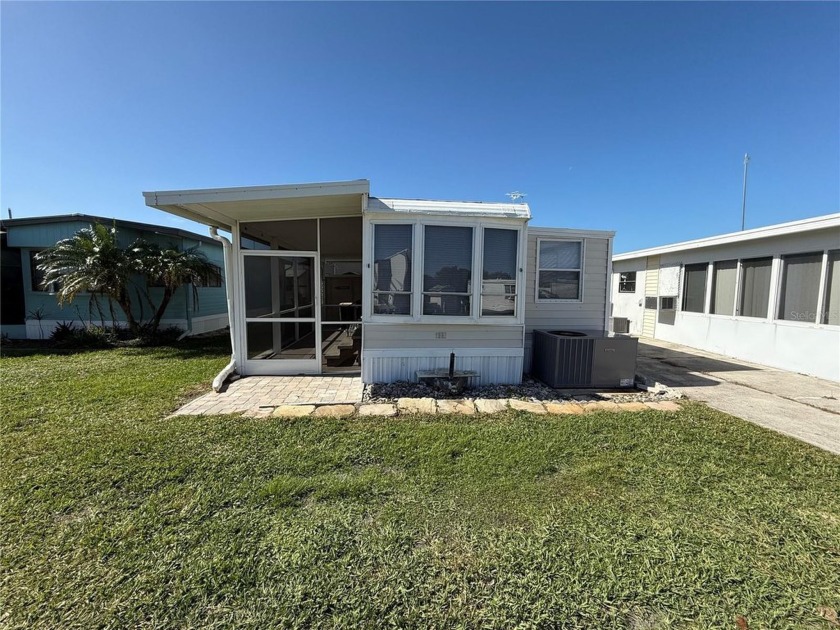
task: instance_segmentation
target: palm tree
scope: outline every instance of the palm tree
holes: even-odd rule
[[[131,277],[140,271],[140,262],[135,253],[141,245],[139,241],[126,248],[119,247],[115,228],[108,228],[100,223],[80,230],[72,237],[61,241],[37,254],[38,269],[44,272],[43,285],[54,283],[58,286],[57,295],[59,305],[70,303],[81,293],[90,293],[92,302],[96,304],[99,297],[107,298],[114,322],[113,302],[117,303],[125,316],[128,327],[135,336],[140,330],[140,325],[133,313],[130,293]]]
[[[155,335],[167,307],[177,289],[187,283],[191,284],[195,301],[198,301],[197,284],[220,280],[220,270],[195,248],[179,251],[175,248],[163,249],[159,245],[138,239],[126,248],[119,247],[115,228],[108,228],[99,223],[80,230],[72,237],[58,242],[55,246],[44,250],[37,255],[38,268],[44,272],[43,284],[57,283],[58,304],[70,303],[82,292],[90,293],[92,303],[98,304],[97,298],[107,298],[112,321],[116,320],[113,303],[117,303],[124,314],[129,329],[135,335],[145,332]],[[163,295],[159,304],[155,304],[145,287],[133,280],[140,274],[156,279],[163,285]],[[150,305],[153,314],[149,323],[143,326],[142,307],[143,300]],[[141,311],[140,321],[134,316],[131,289],[136,293]]]
[[[164,249],[153,243],[143,243],[142,247],[138,248],[138,255],[143,272],[150,278],[154,278],[163,288],[163,294],[160,302],[156,308],[149,297],[149,302],[154,312],[148,328],[153,335],[158,329],[164,313],[177,289],[186,284],[191,285],[194,301],[198,302],[198,286],[221,280],[220,268],[208,261],[204,254],[195,247],[180,251],[174,248]]]

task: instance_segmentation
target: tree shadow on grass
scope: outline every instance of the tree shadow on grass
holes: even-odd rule
[[[188,338],[181,341],[172,341],[157,343],[133,343],[129,342],[106,346],[78,346],[74,347],[62,346],[48,340],[24,340],[3,345],[0,349],[0,357],[55,356],[68,356],[98,352],[133,350],[148,351],[150,358],[170,360],[174,358],[186,359],[209,358],[222,358],[230,353],[229,335],[221,335],[217,337],[206,337],[195,339]]]

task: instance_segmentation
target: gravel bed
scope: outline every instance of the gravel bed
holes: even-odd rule
[[[574,400],[580,402],[607,400],[618,402],[643,402],[678,398],[681,396],[672,390],[661,388],[654,391],[635,389],[610,390],[576,389],[556,389],[549,387],[538,381],[526,377],[520,385],[489,385],[470,388],[459,394],[455,394],[425,384],[402,381],[391,383],[375,383],[365,385],[362,399],[363,403],[392,403],[401,398],[413,398],[458,399],[466,398],[503,399],[510,398],[529,401],[558,402]]]

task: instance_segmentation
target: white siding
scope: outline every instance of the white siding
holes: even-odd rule
[[[362,380],[367,383],[375,382],[416,381],[416,371],[443,368],[449,368],[449,350],[431,349],[422,351],[374,350],[363,350],[362,367]],[[523,371],[522,349],[490,348],[468,350],[456,351],[456,370],[469,370],[477,372],[478,376],[471,384],[478,385],[505,383],[515,384],[520,383]]]
[[[364,324],[364,348],[369,350],[380,349],[389,350],[410,348],[415,349],[433,348],[451,351],[473,348],[522,348],[522,325],[495,326],[471,323],[461,325],[449,324],[433,325],[407,322],[398,324]]]
[[[611,236],[607,233],[595,234],[562,229],[528,228],[525,299],[525,348],[524,369],[527,374],[530,370],[531,340],[533,329],[604,330],[609,299],[608,290],[609,257]],[[536,302],[537,242],[538,238],[579,239],[584,241],[583,291],[581,301],[557,302]]]
[[[363,331],[362,377],[364,382],[391,382],[401,380],[416,381],[416,371],[448,367],[450,352],[456,354],[456,369],[477,371],[478,377],[473,384],[517,383],[521,381],[523,365],[523,325],[447,324],[433,325],[407,322],[395,324],[365,324]]]
[[[613,306],[612,317],[623,317],[629,319],[629,334],[642,335],[643,308],[646,282],[645,258],[627,261],[617,261],[613,263],[612,302]],[[635,293],[619,293],[619,281],[621,272],[636,272],[636,278]]]

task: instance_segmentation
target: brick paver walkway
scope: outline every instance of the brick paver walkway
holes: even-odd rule
[[[250,415],[270,415],[276,407],[287,405],[355,404],[362,402],[363,384],[360,376],[329,375],[331,376],[254,376],[243,378],[228,384],[224,392],[219,393],[211,392],[191,401],[179,409],[174,415],[210,415],[236,413],[246,413]]]
[[[578,414],[603,411],[622,412],[634,412],[652,410],[674,412],[681,408],[673,401],[638,402],[582,401],[546,402],[511,399],[484,399],[436,400],[432,398],[402,398],[390,403],[362,403],[363,385],[359,376],[334,376],[250,377],[231,382],[224,392],[206,394],[184,405],[173,415],[215,415],[241,413],[255,417],[277,416],[286,418],[307,416],[320,417],[378,416],[387,417],[416,414],[489,414],[510,411],[525,411],[537,414]]]

